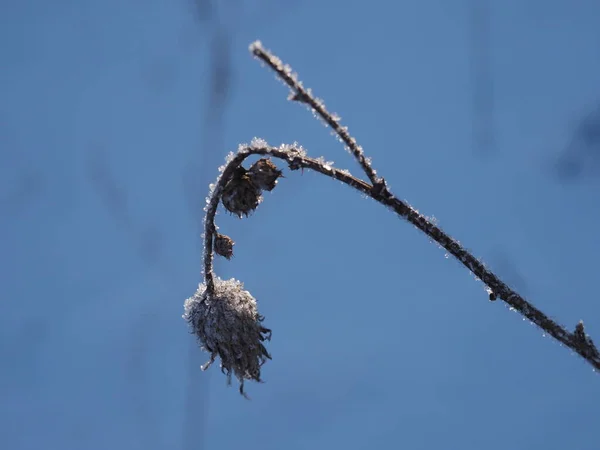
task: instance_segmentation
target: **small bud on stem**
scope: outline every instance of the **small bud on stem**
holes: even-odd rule
[[[229,236],[220,234],[221,233],[216,233],[214,241],[214,251],[219,255],[224,257],[229,260],[233,255],[233,247],[235,244],[233,240]]]
[[[229,211],[241,218],[243,215],[248,216],[251,212],[255,210],[262,200],[261,191],[252,181],[246,170],[240,166],[236,170],[231,178],[224,187],[221,199],[224,207]]]
[[[269,159],[265,158],[261,158],[251,166],[248,172],[253,183],[262,190],[272,191],[275,187],[279,178],[282,177],[282,171],[278,169],[276,165]]]

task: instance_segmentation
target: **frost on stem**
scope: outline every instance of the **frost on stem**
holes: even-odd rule
[[[244,380],[260,381],[261,366],[271,357],[262,342],[271,338],[271,331],[262,326],[263,317],[258,313],[256,301],[250,293],[243,289],[243,284],[235,279],[223,280],[217,277],[214,282],[214,293],[208,294],[205,284],[201,284],[194,296],[185,301],[183,318],[187,321],[192,331],[196,336],[203,349],[211,354],[210,359],[201,369],[205,370],[219,357],[221,361],[221,371],[227,375],[229,384],[233,375],[240,381],[240,393],[245,396],[244,389]]]
[[[249,47],[250,52],[263,64],[265,64],[276,73],[277,77],[287,85],[291,90],[290,96],[287,99],[305,104],[313,113],[315,117],[327,126],[329,126],[346,148],[356,159],[373,185],[378,181],[377,172],[372,168],[371,160],[365,157],[362,147],[357,143],[356,139],[349,134],[347,127],[341,126],[340,122],[341,118],[337,114],[328,112],[323,101],[317,97],[313,95],[310,89],[304,87],[302,82],[298,79],[298,75],[294,73],[289,65],[283,63],[281,59],[263,47],[261,41],[255,41]]]

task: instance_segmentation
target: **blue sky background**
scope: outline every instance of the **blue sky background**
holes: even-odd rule
[[[200,352],[181,317],[183,302],[201,282],[200,211],[209,186],[228,152],[257,135],[274,145],[299,141],[312,157],[321,155],[360,176],[359,168],[330,133],[301,106],[286,102],[287,90],[247,54],[248,44],[257,39],[289,63],[331,110],[339,113],[397,195],[432,217],[541,309],[571,328],[582,318],[593,338],[600,342],[600,298],[597,292],[600,137],[589,130],[584,144],[576,132],[581,121],[600,101],[600,4],[592,0],[490,0],[489,25],[473,35],[472,1],[233,1],[196,4],[190,0],[0,1],[0,254],[2,293],[0,308],[0,444],[5,450],[38,449],[288,449],[560,449],[597,450],[600,378],[590,367],[498,302],[489,303],[483,286],[427,239],[385,209],[336,182],[308,172],[288,174],[249,220],[218,215],[221,230],[236,239],[236,258],[216,263],[220,277],[241,279],[256,298],[273,334],[263,385],[248,384],[249,403],[228,387],[217,366],[202,374],[198,368],[208,357]],[[584,167],[568,179],[557,177],[556,160]],[[493,100],[481,114],[474,114],[474,91],[489,99],[491,73]],[[474,140],[473,123],[494,139],[484,149]]]

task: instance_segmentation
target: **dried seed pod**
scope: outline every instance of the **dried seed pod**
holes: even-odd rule
[[[233,248],[234,242],[229,236],[218,233],[217,232],[214,239],[214,243],[213,247],[215,252],[219,255],[224,257],[229,260],[233,255]]]
[[[226,281],[215,277],[214,292],[208,293],[205,284],[201,284],[194,296],[185,301],[183,318],[187,321],[192,331],[197,337],[202,349],[210,353],[210,359],[201,369],[205,370],[219,357],[221,361],[221,369],[227,376],[230,383],[232,374],[240,381],[240,393],[244,395],[244,380],[260,381],[261,366],[271,357],[263,344],[266,339],[270,339],[270,330],[262,326],[263,317],[258,313],[256,300],[249,292],[243,289],[243,284],[235,279]]]
[[[253,183],[261,189],[264,190],[270,191],[274,189],[277,183],[278,178],[282,176],[282,171],[278,169],[276,165],[269,159],[265,158],[261,158],[252,165],[249,170],[248,173]]]
[[[236,170],[232,177],[225,185],[221,198],[223,206],[229,211],[241,218],[243,215],[247,215],[256,208],[262,200],[260,188],[253,183],[246,169],[240,166]]]

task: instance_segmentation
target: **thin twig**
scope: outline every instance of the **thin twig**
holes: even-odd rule
[[[326,122],[345,144],[350,153],[354,156],[373,185],[377,185],[380,181],[375,170],[373,169],[369,158],[365,157],[362,147],[357,143],[356,139],[349,134],[347,127],[341,126],[339,118],[332,114],[327,110],[323,101],[313,96],[311,90],[303,87],[302,82],[297,79],[297,75],[293,73],[290,65],[284,65],[282,61],[263,47],[260,41],[256,41],[248,47],[254,56],[268,65],[293,91],[289,99],[303,103],[313,110]]]
[[[574,351],[582,357],[596,369],[600,369],[600,353],[590,338],[585,332],[581,321],[572,334],[527,301],[502,281],[459,243],[405,202],[395,197],[384,183],[374,186],[343,171],[334,168],[318,160],[303,156],[303,150],[293,146],[272,147],[252,146],[240,146],[238,153],[228,162],[217,182],[208,203],[205,221],[205,251],[204,255],[205,273],[205,282],[210,293],[214,288],[214,282],[212,269],[213,253],[213,238],[215,230],[214,220],[222,189],[234,172],[246,158],[254,154],[271,156],[286,161],[292,170],[303,168],[312,170],[342,182],[363,193],[391,209],[419,229],[445,249],[488,286],[491,300],[499,298],[511,307],[554,338]]]
[[[590,338],[584,332],[581,321],[573,334],[557,324],[511,289],[457,242],[407,204],[394,197],[389,190],[384,179],[376,176],[376,172],[372,167],[369,159],[364,156],[363,150],[348,132],[346,127],[341,127],[338,120],[327,111],[322,100],[314,98],[309,89],[305,89],[289,65],[285,65],[279,58],[263,48],[259,40],[250,45],[250,50],[253,55],[268,65],[293,91],[292,99],[306,104],[320,115],[323,120],[338,134],[358,161],[372,183],[369,194],[372,198],[389,207],[437,242],[456,258],[488,286],[490,301],[499,297],[514,309],[559,341],[575,351],[596,368],[600,370],[600,354]]]

